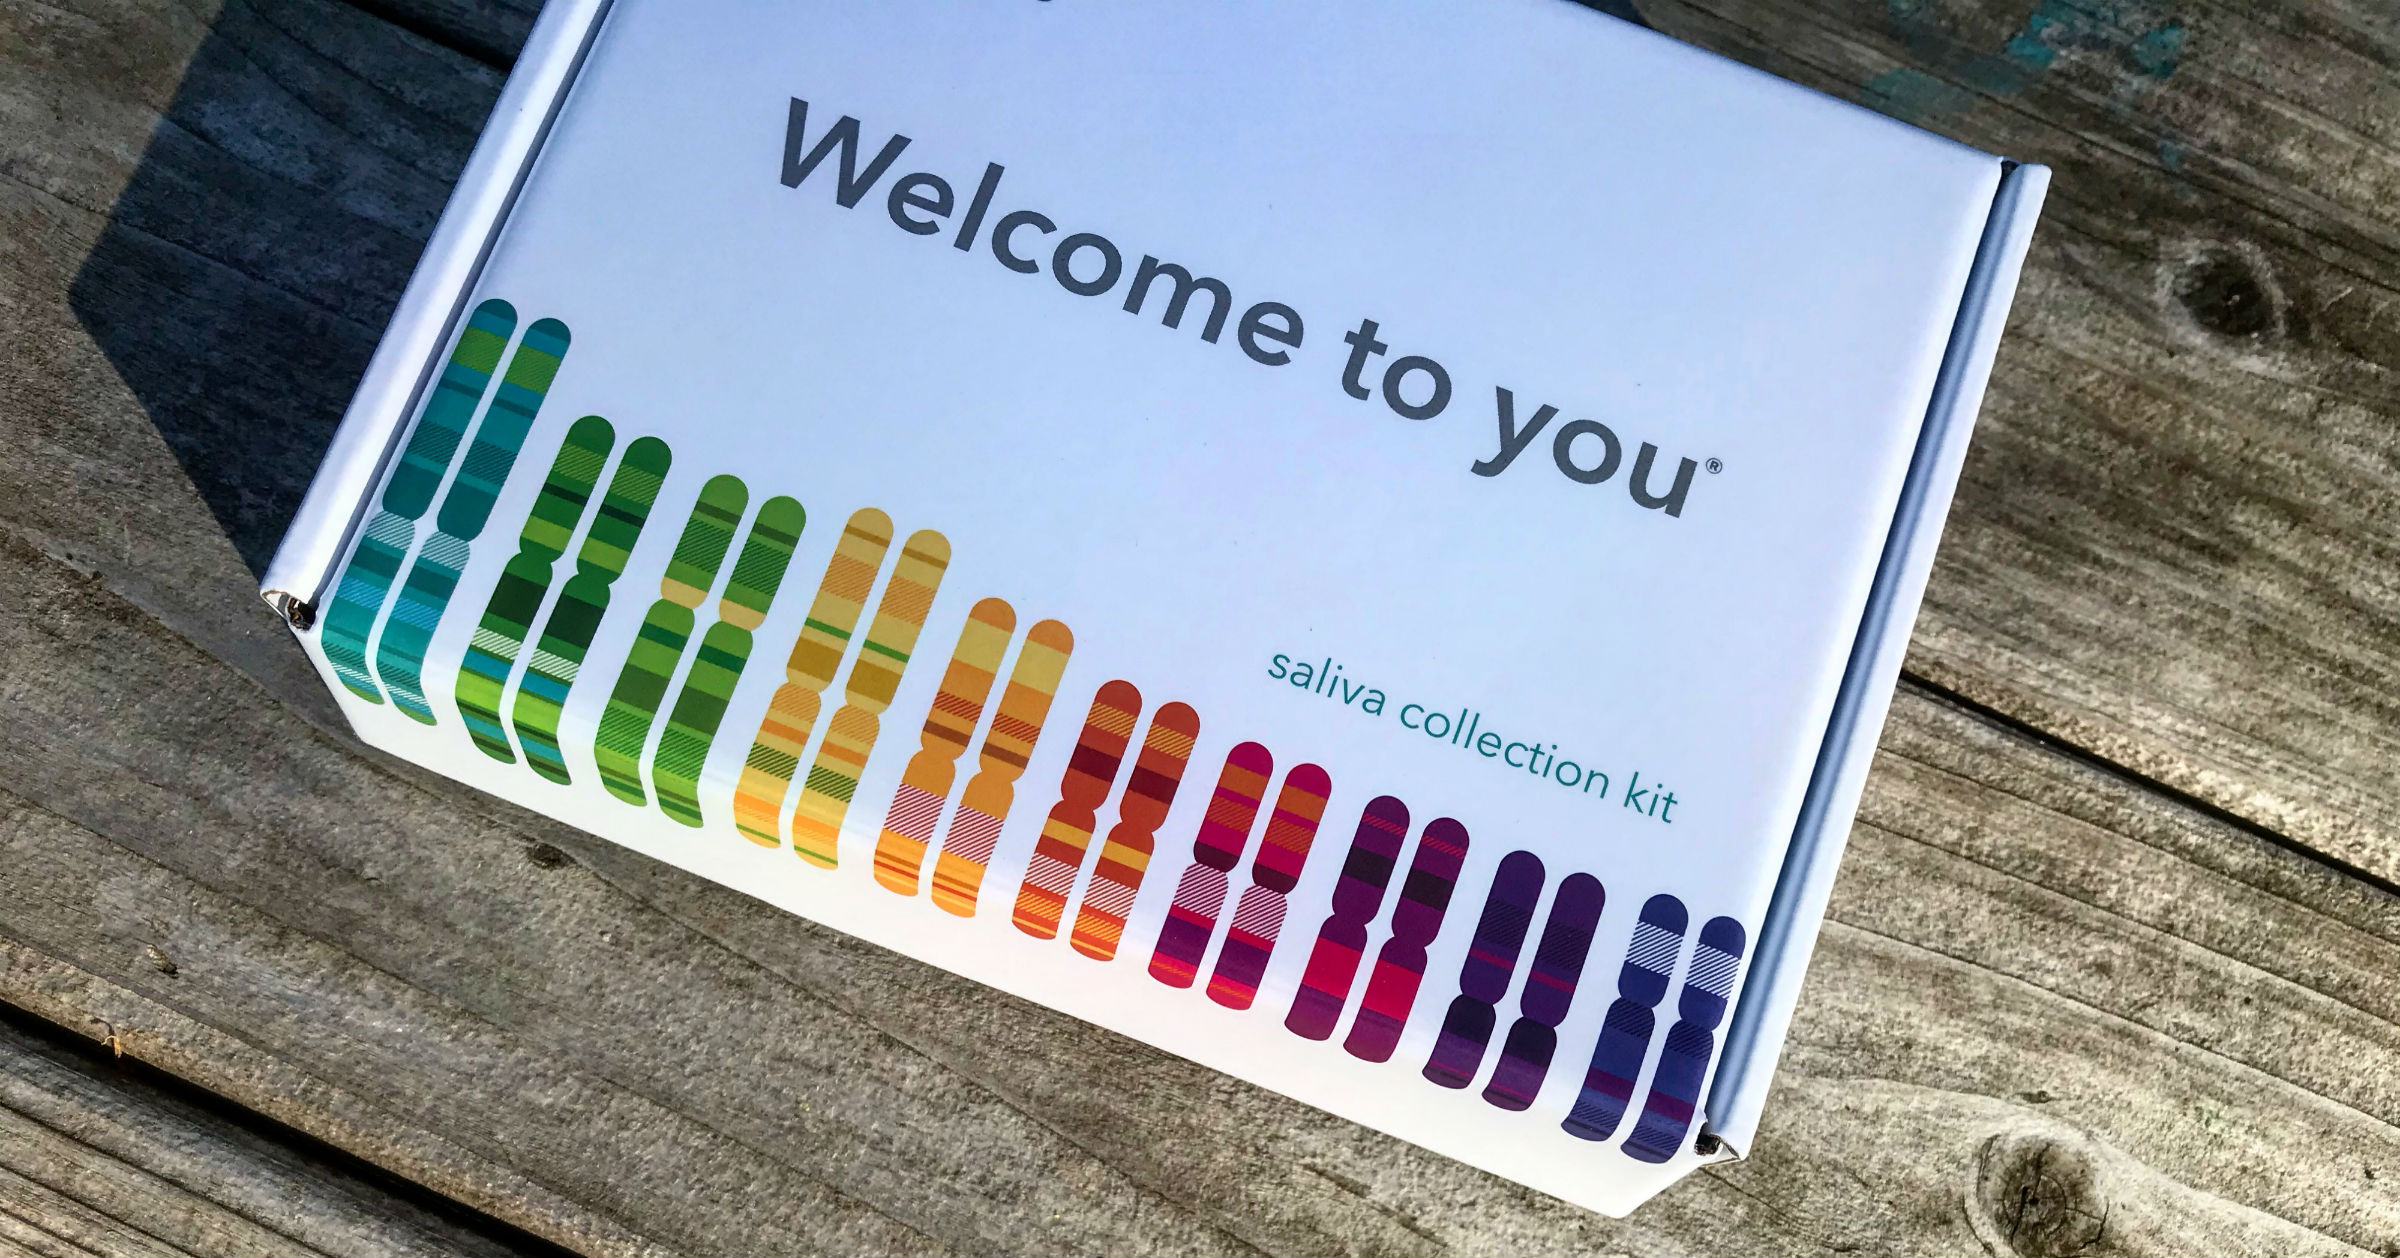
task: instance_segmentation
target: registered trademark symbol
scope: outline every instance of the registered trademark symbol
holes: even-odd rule
[[[1722,472],[1724,468],[1723,460],[1713,457],[1706,460],[1705,467],[1710,474],[1717,474]]]

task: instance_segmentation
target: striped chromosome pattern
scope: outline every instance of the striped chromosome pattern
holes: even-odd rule
[[[1562,879],[1520,996],[1520,1015],[1505,1038],[1500,1059],[1482,1095],[1488,1103],[1506,1110],[1525,1110],[1539,1093],[1556,1048],[1556,1030],[1569,1010],[1605,900],[1603,885],[1588,874],[1578,873]]]
[[[1715,1048],[1714,1031],[1723,1018],[1745,946],[1746,935],[1740,923],[1729,917],[1716,917],[1702,927],[1680,998],[1678,1021],[1670,1028],[1639,1119],[1623,1147],[1625,1154],[1643,1162],[1664,1162],[1681,1149],[1700,1099],[1700,1090]]]
[[[1095,696],[1062,779],[1060,801],[1049,810],[1013,907],[1012,921],[1021,932],[1046,940],[1056,936],[1067,898],[1072,889],[1097,824],[1096,810],[1106,801],[1129,746],[1143,701],[1138,689],[1121,679],[1105,683]]]
[[[613,426],[597,415],[578,420],[569,430],[520,533],[518,549],[505,566],[462,661],[456,687],[456,700],[462,719],[475,745],[492,758],[511,763],[516,757],[500,711],[508,681],[554,577],[556,562],[564,556],[589,504],[615,440]]]
[[[805,511],[795,499],[778,496],[763,504],[739,553],[719,603],[719,618],[705,633],[663,729],[651,764],[660,808],[678,822],[695,828],[704,824],[697,793],[699,776],[752,649],[754,632],[763,621],[789,565],[805,523]]]
[[[949,543],[939,532],[921,529],[905,540],[847,680],[844,705],[833,714],[791,815],[794,852],[811,863],[828,869],[836,867],[839,834],[864,767],[879,734],[879,715],[890,705],[951,558]]]
[[[552,318],[532,323],[516,348],[438,513],[437,531],[426,539],[398,593],[377,647],[376,668],[396,707],[421,724],[434,724],[435,716],[423,693],[422,673],[427,649],[470,557],[471,545],[485,526],[567,350],[570,335],[564,324]]]
[[[1688,913],[1681,901],[1668,894],[1651,896],[1641,910],[1618,981],[1619,994],[1607,1011],[1579,1095],[1562,1126],[1570,1133],[1587,1140],[1602,1141],[1614,1135],[1628,1107],[1655,1030],[1653,1009],[1663,1000],[1688,926]]]
[[[1496,1005],[1506,994],[1546,878],[1544,865],[1532,852],[1518,850],[1504,857],[1496,872],[1461,969],[1458,996],[1453,999],[1423,1073],[1427,1079],[1445,1088],[1464,1089],[1479,1071],[1496,1023]]]
[[[1276,946],[1286,911],[1287,899],[1306,865],[1331,789],[1330,777],[1320,766],[1306,762],[1289,771],[1269,816],[1265,834],[1251,867],[1251,881],[1238,902],[1208,984],[1208,998],[1228,1008],[1247,1009],[1256,1001],[1259,985]]]
[[[901,895],[915,895],[921,883],[923,858],[955,780],[956,767],[979,723],[1015,627],[1015,611],[999,598],[985,598],[972,608],[921,730],[920,749],[910,760],[890,805],[874,856],[874,876],[881,885]]]
[[[511,717],[528,766],[547,779],[564,785],[570,781],[559,734],[562,710],[610,601],[612,584],[622,573],[643,530],[672,460],[670,448],[654,436],[632,441],[619,462],[577,556],[575,575],[563,585],[520,681]]]
[[[1181,875],[1149,965],[1149,972],[1162,983],[1181,988],[1192,987],[1228,891],[1228,878],[1239,862],[1274,772],[1272,755],[1262,744],[1246,741],[1230,750],[1194,841],[1193,859]]]
[[[786,681],[775,693],[737,781],[734,815],[737,831],[754,842],[770,847],[781,846],[780,819],[785,800],[820,711],[821,695],[833,683],[893,538],[893,523],[883,511],[865,507],[849,518],[786,663]]]
[[[1029,629],[980,750],[978,770],[963,792],[933,871],[931,898],[938,907],[959,917],[974,915],[981,883],[1013,800],[1014,784],[1023,772],[1041,732],[1073,648],[1073,635],[1057,620],[1043,620]]]
[[[661,583],[661,597],[652,604],[631,647],[601,719],[595,741],[595,756],[604,787],[617,797],[636,806],[648,802],[639,762],[667,688],[687,646],[694,626],[694,610],[705,600],[747,505],[747,488],[738,478],[724,474],[708,480],[680,536]]]
[[[342,685],[361,698],[379,703],[384,699],[368,668],[369,639],[413,541],[415,524],[430,507],[514,331],[518,316],[508,303],[495,299],[483,303],[471,314],[384,489],[381,501],[342,573],[321,624],[320,645]]]
[[[1363,957],[1369,925],[1377,915],[1409,827],[1409,811],[1399,799],[1381,795],[1367,803],[1333,893],[1331,912],[1322,924],[1285,1024],[1292,1032],[1315,1041],[1329,1038],[1337,1023]]]
[[[1164,705],[1154,716],[1119,801],[1119,820],[1107,835],[1082,898],[1069,941],[1076,951],[1100,961],[1112,960],[1120,944],[1125,921],[1138,894],[1155,844],[1155,832],[1168,815],[1200,730],[1199,716],[1189,705],[1177,702]]]
[[[1366,1061],[1389,1061],[1410,1014],[1428,962],[1427,949],[1439,931],[1470,845],[1467,829],[1454,819],[1439,818],[1425,826],[1391,915],[1391,936],[1379,951],[1345,1044],[1345,1051]]]

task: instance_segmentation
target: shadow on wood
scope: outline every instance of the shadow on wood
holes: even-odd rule
[[[69,293],[75,315],[139,402],[254,575],[262,572],[292,517],[486,112],[500,72],[466,65],[429,44],[397,38],[355,10],[289,0],[234,0],[206,36]],[[328,62],[329,47],[372,35],[378,60],[417,57],[422,63],[374,87]]]

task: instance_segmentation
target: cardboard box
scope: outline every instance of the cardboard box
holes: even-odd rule
[[[1558,0],[1392,8],[1361,3],[744,5],[722,0],[551,0],[265,582],[365,742],[775,904],[1601,1211],[1619,1215],[1699,1164],[1748,1149],[1919,599],[2046,178]]]

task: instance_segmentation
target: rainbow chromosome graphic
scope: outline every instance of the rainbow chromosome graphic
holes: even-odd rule
[[[1097,824],[1096,811],[1106,800],[1129,747],[1143,701],[1137,688],[1121,679],[1105,683],[1095,696],[1062,779],[1060,801],[1049,810],[1026,871],[1012,913],[1012,922],[1022,932],[1044,940],[1056,937],[1067,897],[1071,892]]]
[[[1330,776],[1319,765],[1304,763],[1289,771],[1268,818],[1265,835],[1251,866],[1251,883],[1239,899],[1207,988],[1209,999],[1228,1008],[1247,1009],[1255,1002],[1261,981],[1276,946],[1286,912],[1287,900],[1306,864],[1331,790]]]
[[[1014,783],[1022,774],[1041,732],[1073,648],[1073,635],[1063,623],[1045,619],[1029,630],[980,750],[978,770],[963,792],[934,868],[930,898],[944,911],[963,917],[975,913],[981,883],[1014,798]]]
[[[1638,1122],[1622,1148],[1626,1155],[1645,1162],[1664,1162],[1680,1150],[1700,1100],[1700,1090],[1715,1048],[1714,1031],[1724,1015],[1746,942],[1746,934],[1740,923],[1729,917],[1715,917],[1702,927],[1680,998],[1678,1021],[1670,1028]]]
[[[736,830],[754,842],[769,847],[781,846],[780,820],[784,802],[820,711],[822,692],[832,686],[892,540],[893,524],[883,511],[868,507],[854,512],[848,520],[786,663],[786,680],[774,694],[737,783],[734,811]]]
[[[763,621],[789,565],[807,516],[796,499],[778,496],[763,504],[739,553],[719,602],[719,619],[704,633],[679,695],[670,710],[652,761],[653,778],[660,808],[678,822],[696,828],[704,823],[696,790],[703,766],[752,649],[754,631]]]
[[[1333,1033],[1363,957],[1369,927],[1377,915],[1409,827],[1409,811],[1399,799],[1386,795],[1370,800],[1363,813],[1332,896],[1331,914],[1323,922],[1285,1023],[1289,1030],[1306,1038],[1323,1041]]]
[[[620,799],[638,806],[648,802],[639,762],[674,671],[678,668],[694,627],[694,611],[706,598],[747,505],[747,487],[736,477],[722,474],[707,481],[683,530],[661,582],[661,597],[652,604],[636,636],[602,716],[595,740],[595,758],[604,787]]]
[[[905,540],[847,680],[844,705],[833,714],[791,815],[794,852],[804,860],[827,869],[836,867],[839,835],[856,786],[879,734],[879,714],[890,705],[950,560],[950,545],[940,533],[922,529]]]
[[[1452,1000],[1423,1074],[1429,1081],[1455,1090],[1467,1087],[1478,1073],[1496,1023],[1496,1006],[1506,993],[1545,882],[1545,868],[1532,852],[1520,850],[1509,853],[1498,866],[1459,975],[1460,994]]]
[[[520,681],[511,717],[528,766],[544,778],[563,785],[570,781],[559,734],[563,708],[610,601],[612,583],[621,575],[642,532],[672,460],[670,448],[656,437],[641,437],[627,446],[577,555],[576,572],[562,588]]]
[[[424,543],[399,591],[377,647],[376,668],[396,708],[423,724],[434,724],[436,717],[422,690],[422,671],[432,634],[442,619],[471,553],[471,545],[485,526],[569,346],[568,328],[556,319],[541,319],[529,326],[513,354],[437,515],[437,529]]]
[[[956,778],[956,762],[964,753],[980,721],[1015,626],[1015,611],[999,598],[985,598],[972,608],[921,730],[920,748],[907,765],[888,811],[873,859],[876,882],[901,895],[915,895],[920,886],[924,856]]]
[[[1427,948],[1438,933],[1470,845],[1467,829],[1454,819],[1441,817],[1425,826],[1391,916],[1391,936],[1380,950],[1344,1046],[1349,1053],[1364,1060],[1380,1062],[1390,1059],[1411,1011],[1428,961]]]
[[[1500,1059],[1482,1095],[1488,1103],[1503,1109],[1524,1111],[1537,1097],[1556,1049],[1556,1029],[1569,1010],[1605,900],[1602,883],[1588,874],[1576,873],[1562,879],[1520,997],[1520,1015],[1505,1038]]]
[[[1642,906],[1618,981],[1619,994],[1607,1011],[1579,1095],[1562,1125],[1571,1135],[1600,1142],[1614,1135],[1630,1103],[1655,1030],[1654,1009],[1663,1000],[1688,926],[1688,913],[1681,901],[1670,894],[1654,895]]]
[[[381,704],[383,697],[368,668],[369,639],[414,539],[414,525],[430,507],[514,331],[518,317],[512,305],[496,299],[484,302],[471,313],[386,485],[379,503],[342,573],[320,625],[320,645],[341,683],[360,698]]]
[[[519,654],[552,584],[556,562],[564,556],[589,504],[615,440],[614,428],[600,416],[585,416],[571,426],[520,533],[518,549],[505,566],[462,661],[454,694],[461,718],[476,746],[494,759],[512,763],[516,756],[500,711],[505,691]]]
[[[1200,729],[1199,715],[1188,705],[1176,702],[1164,705],[1153,718],[1119,801],[1119,820],[1106,837],[1085,891],[1069,941],[1076,951],[1099,961],[1113,960],[1121,940],[1124,923],[1139,892],[1155,843],[1155,831],[1169,813]]]
[[[1181,875],[1149,965],[1151,976],[1168,985],[1187,989],[1195,983],[1201,961],[1212,938],[1228,889],[1228,877],[1238,864],[1256,820],[1273,773],[1273,756],[1262,744],[1246,741],[1234,747],[1228,754],[1194,840],[1193,859]]]

